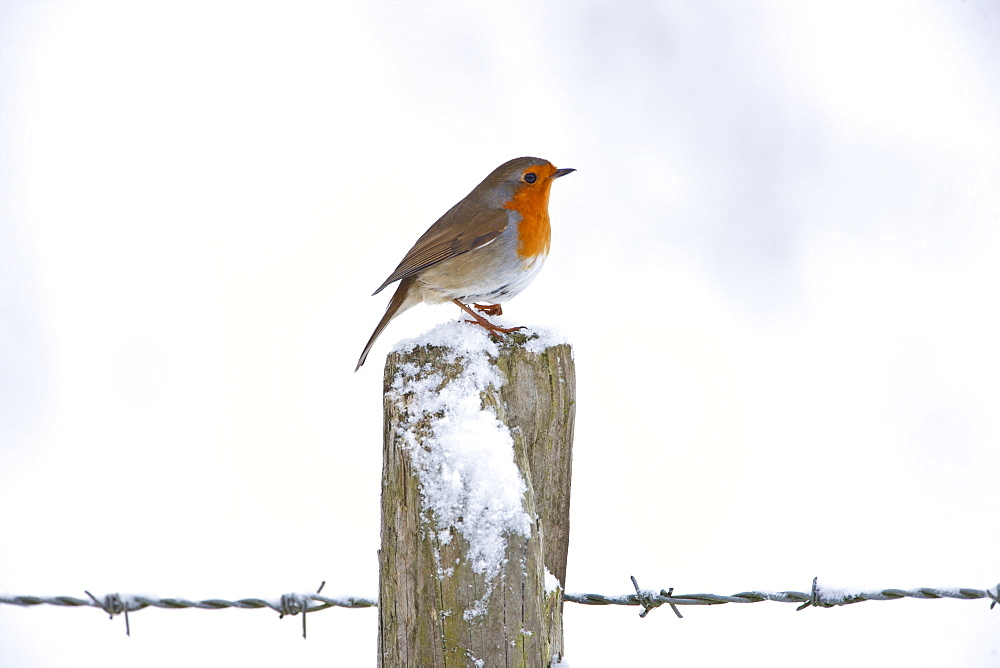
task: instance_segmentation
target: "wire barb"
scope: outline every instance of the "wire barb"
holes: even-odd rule
[[[104,601],[100,601],[90,592],[85,589],[85,592],[92,600],[95,606],[99,607],[109,614],[109,618],[113,619],[115,615],[123,613],[125,618],[127,636],[130,636],[130,624],[128,616],[129,608],[120,595],[116,593],[105,595]]]
[[[293,616],[302,613],[302,619],[303,639],[307,639],[306,616],[307,612],[324,609],[329,606],[322,605],[309,608],[309,602],[314,598],[310,595],[304,595],[293,593],[282,595],[278,608],[280,620],[286,615]],[[317,590],[317,595],[321,592],[327,581],[322,581]]]
[[[640,618],[645,618],[650,611],[664,604],[668,604],[678,618],[684,618],[674,603],[669,600],[673,594],[673,588],[666,590],[661,589],[659,595],[655,594],[652,590],[644,590],[640,588],[635,577],[630,576],[634,588],[636,592],[634,599],[645,609],[639,614]]]
[[[671,608],[675,614],[679,619],[684,617],[674,603],[667,601],[667,603]],[[673,586],[668,590],[661,590],[660,595],[665,598],[669,598],[673,596]]]
[[[986,595],[991,599],[990,610],[992,610],[1000,601],[1000,584],[998,584],[995,589],[996,589],[996,593],[991,592],[988,588],[986,591]]]
[[[821,605],[820,600],[820,595],[818,585],[818,576],[813,578],[810,599],[796,608],[796,611],[800,611],[811,606],[819,607]]]
[[[633,585],[635,589],[638,602],[644,609],[640,614],[640,618],[644,618],[652,610],[662,604],[653,600],[652,591],[645,591],[640,588],[635,577],[634,576],[630,576]]]

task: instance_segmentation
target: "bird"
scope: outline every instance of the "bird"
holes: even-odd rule
[[[391,320],[418,303],[437,304],[453,302],[472,318],[469,322],[480,325],[496,337],[525,328],[497,326],[475,311],[490,315],[502,315],[501,304],[519,294],[539,272],[549,252],[551,235],[548,207],[551,185],[555,180],[577,170],[570,168],[557,169],[549,160],[532,157],[519,157],[501,164],[467,195],[444,214],[418,239],[396,268],[371,296],[376,295],[392,283],[400,281],[384,313],[360,356],[355,371],[363,365],[372,346]]]

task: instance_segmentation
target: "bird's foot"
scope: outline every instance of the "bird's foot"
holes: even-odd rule
[[[480,325],[496,338],[500,340],[502,334],[507,334],[527,328],[525,326],[521,326],[506,328],[496,325],[477,313],[468,306],[457,299],[451,300],[474,319],[465,321],[467,322]],[[494,316],[492,309],[495,307],[499,315],[500,309],[499,303],[494,305],[487,305],[484,309],[478,305],[474,305],[484,312]]]
[[[492,335],[496,338],[500,339],[500,334],[506,334],[525,329],[525,326],[519,326],[508,328],[500,327],[481,317],[479,317],[475,320],[464,320],[471,324],[477,324],[483,327]]]
[[[479,311],[489,316],[495,316],[502,315],[502,308],[501,304],[485,304],[481,305],[474,302],[473,306]]]

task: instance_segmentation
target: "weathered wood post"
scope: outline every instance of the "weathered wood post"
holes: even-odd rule
[[[379,606],[379,666],[489,666],[547,666],[563,653],[562,602],[568,547],[572,446],[575,411],[575,371],[570,346],[548,335],[510,335],[498,346],[480,328],[457,322],[440,326],[422,338],[429,343],[390,354],[385,367],[384,451]]]

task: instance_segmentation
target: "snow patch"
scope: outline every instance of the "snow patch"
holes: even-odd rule
[[[475,357],[485,354],[496,356],[499,351],[497,343],[484,328],[456,320],[439,324],[426,332],[416,337],[399,340],[392,348],[392,352],[408,352],[419,346],[432,346],[450,349],[449,362],[457,357]]]
[[[438,527],[437,540],[446,545],[451,539],[450,528],[460,533],[469,545],[468,558],[475,573],[484,575],[488,583],[497,576],[504,564],[508,535],[530,536],[532,523],[521,502],[526,487],[514,460],[513,440],[509,431],[497,418],[492,408],[482,406],[480,394],[491,386],[500,387],[505,379],[488,360],[498,353],[497,345],[484,329],[459,322],[450,322],[438,326],[421,336],[400,342],[393,350],[408,351],[419,345],[446,347],[445,358],[450,363],[458,363],[464,370],[447,384],[443,376],[428,365],[405,364],[397,372],[390,389],[406,408],[405,422],[399,427],[403,447],[408,451],[419,480],[423,512]],[[486,600],[482,600],[464,613],[469,618],[485,613]],[[439,574],[444,577],[451,569],[439,568]]]
[[[544,575],[544,585],[546,594],[559,590],[561,586],[557,578],[545,566]]]
[[[886,587],[851,585],[830,585],[817,580],[816,587],[820,600],[832,604],[841,604],[863,596],[881,593]],[[938,587],[936,589],[947,591],[950,589]],[[953,590],[957,593],[958,587]]]
[[[407,352],[417,347],[426,345],[451,349],[456,355],[464,357],[485,354],[496,356],[499,351],[499,343],[482,327],[465,322],[465,316],[459,319],[442,323],[416,337],[400,340],[392,348],[391,352]],[[529,338],[523,345],[528,352],[541,354],[549,347],[570,343],[569,338],[558,329],[544,326],[529,325],[520,332]],[[502,317],[493,316],[489,318],[491,322],[503,327],[515,327],[517,323]]]
[[[555,328],[539,326],[530,326],[523,332],[529,335],[528,341],[524,344],[524,348],[529,352],[536,353],[544,353],[547,348],[559,345],[571,343],[568,337],[562,332]]]

